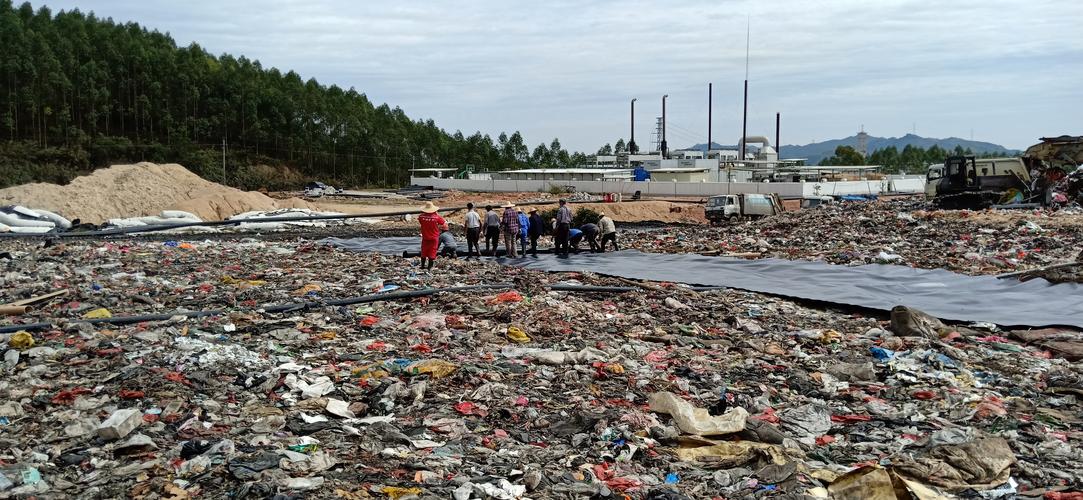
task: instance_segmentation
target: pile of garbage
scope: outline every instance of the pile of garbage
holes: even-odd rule
[[[845,265],[896,264],[929,269],[941,268],[970,275],[1008,273],[1076,260],[1083,248],[1083,216],[1066,212],[1026,214],[989,212],[954,212],[926,211],[923,204],[906,201],[844,203],[791,212],[753,221],[727,223],[720,227],[665,227],[621,233],[622,245],[646,251],[669,253],[686,252],[750,258],[767,257],[818,260]]]
[[[589,274],[547,274],[480,261],[441,261],[431,275],[402,258],[342,251],[306,242],[235,241],[0,243],[0,301],[33,304],[33,309],[0,320],[0,341],[5,348],[0,388],[0,496],[205,497],[260,498],[309,494],[341,498],[736,498],[786,495],[824,498],[1071,497],[1083,488],[1082,448],[1083,372],[1063,348],[1081,340],[1079,332],[1057,329],[1012,332],[991,324],[947,325],[905,307],[883,318],[812,308],[758,294],[728,290],[696,292],[680,285],[643,283],[632,292],[551,290],[551,285],[610,287],[629,283]],[[445,293],[403,293],[429,289],[456,289]],[[140,321],[138,314],[170,319]],[[334,300],[369,295],[366,301]]]

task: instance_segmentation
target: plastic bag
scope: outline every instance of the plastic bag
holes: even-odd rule
[[[526,343],[531,341],[530,337],[526,335],[524,331],[518,327],[514,326],[509,326],[507,330],[507,335],[508,339],[514,342],[519,343]]]
[[[520,302],[523,301],[522,295],[518,292],[514,290],[512,290],[499,294],[489,301],[491,304],[510,303]]]
[[[437,379],[445,377],[449,375],[458,369],[458,365],[447,361],[437,359],[421,360],[411,364],[407,368],[407,372],[412,375],[429,374],[433,379]]]
[[[105,319],[112,318],[112,314],[108,309],[104,308],[98,308],[88,312],[83,315],[83,319]]]
[[[9,338],[9,346],[14,349],[23,350],[28,349],[34,346],[35,341],[32,335],[25,331],[18,331]]]

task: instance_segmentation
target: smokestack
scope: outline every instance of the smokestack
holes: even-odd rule
[[[776,112],[776,125],[775,144],[776,150],[779,155],[779,159],[781,159],[781,155],[780,132],[780,112]]]
[[[740,147],[738,153],[738,160],[743,162],[745,158],[746,141],[747,133],[747,119],[748,97],[748,81],[746,77],[744,84],[744,100],[743,121],[742,134],[740,142]]]
[[[712,140],[712,113],[713,109],[712,105],[713,93],[713,83],[709,83],[708,100],[708,132],[707,151],[704,157],[709,157],[709,152],[711,148]]]

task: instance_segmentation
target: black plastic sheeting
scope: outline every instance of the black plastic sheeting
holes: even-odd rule
[[[769,259],[749,260],[702,256],[695,254],[658,254],[627,250],[601,254],[581,253],[565,257],[550,255],[514,259],[500,258],[495,260],[504,265],[553,272],[588,271],[605,275],[644,280],[677,282],[693,285],[720,286],[781,296],[887,311],[898,304],[916,308],[939,318],[956,321],[989,322],[1005,326],[1071,326],[1083,328],[1083,286],[1073,283],[1055,284],[1039,279],[1024,282],[987,276],[967,276],[943,270],[930,270],[890,265],[839,266],[816,261]],[[417,251],[421,239],[413,237],[372,239],[328,239],[323,242],[352,250],[401,255],[403,251]]]

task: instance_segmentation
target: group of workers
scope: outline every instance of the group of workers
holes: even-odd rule
[[[514,258],[529,255],[537,256],[537,240],[547,234],[552,234],[554,241],[554,254],[567,255],[572,252],[579,252],[579,245],[586,239],[591,252],[604,252],[610,243],[614,250],[619,250],[615,222],[603,212],[597,224],[587,223],[577,228],[571,228],[573,217],[566,200],[560,199],[557,214],[548,226],[535,208],[531,208],[528,214],[509,201],[501,205],[502,212],[497,212],[492,205],[486,206],[484,217],[475,210],[473,203],[468,203],[464,221],[467,245],[467,258],[485,255],[495,256],[502,236],[507,257]],[[446,220],[437,213],[439,208],[431,202],[427,202],[418,218],[421,228],[421,264],[423,269],[431,269],[438,255],[454,258],[458,256],[457,244]],[[485,239],[484,254],[480,247],[480,240],[483,234]],[[517,250],[517,244],[521,246],[521,252]]]

